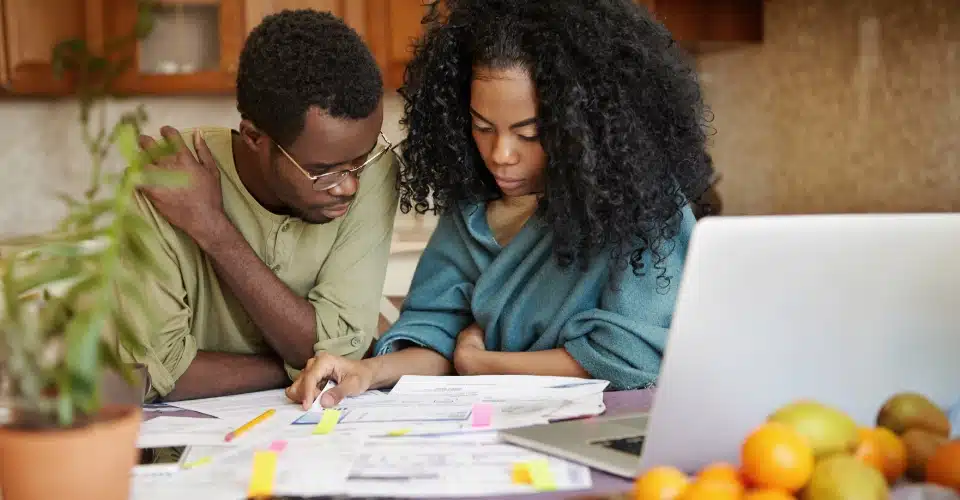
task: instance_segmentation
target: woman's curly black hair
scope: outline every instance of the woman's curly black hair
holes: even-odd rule
[[[713,166],[706,148],[706,114],[697,75],[667,29],[632,0],[445,0],[442,8],[435,3],[424,20],[426,32],[416,44],[412,62],[408,65],[400,92],[406,102],[402,124],[408,129],[400,183],[401,211],[447,213],[461,202],[481,202],[502,196],[491,173],[485,167],[471,135],[469,107],[473,68],[524,68],[534,81],[538,94],[538,131],[547,159],[545,191],[537,211],[553,232],[555,256],[562,267],[576,262],[584,266],[597,252],[609,250],[620,268],[629,263],[637,275],[643,273],[643,252],[649,251],[656,269],[669,254],[687,202],[697,201],[712,181]]]

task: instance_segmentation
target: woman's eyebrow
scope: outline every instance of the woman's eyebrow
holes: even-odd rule
[[[519,128],[534,124],[536,123],[537,119],[536,117],[532,117],[520,121],[513,124],[508,127],[511,129]],[[470,112],[477,118],[487,123],[494,123],[482,115],[472,108],[470,108]]]
[[[471,107],[470,110],[471,114],[472,114],[477,118],[487,123],[493,123],[488,119],[486,118],[478,112]]]
[[[537,120],[536,117],[532,117],[515,123],[510,126],[511,129],[519,128],[535,124]]]

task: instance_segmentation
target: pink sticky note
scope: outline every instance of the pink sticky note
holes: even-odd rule
[[[488,403],[475,403],[472,408],[471,419],[472,417],[472,427],[476,428],[479,427],[490,427],[493,411],[493,406]]]
[[[273,442],[272,442],[268,449],[268,451],[279,453],[283,451],[287,447],[287,442],[282,440],[278,440]]]

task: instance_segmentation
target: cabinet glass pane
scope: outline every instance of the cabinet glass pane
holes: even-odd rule
[[[139,57],[139,72],[147,74],[181,74],[205,71],[218,70],[220,66],[220,34],[219,29],[220,7],[217,3],[179,3],[165,2],[156,9],[154,29],[148,37],[141,41]]]

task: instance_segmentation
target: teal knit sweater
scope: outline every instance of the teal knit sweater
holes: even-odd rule
[[[651,265],[649,252],[644,252],[645,272],[638,278],[629,266],[619,273],[616,286],[609,286],[611,275],[609,251],[595,257],[585,272],[577,265],[561,269],[552,252],[552,235],[539,218],[533,216],[506,247],[498,245],[486,221],[485,205],[464,205],[456,212],[442,216],[418,264],[398,321],[384,334],[375,347],[376,355],[383,355],[404,341],[425,347],[452,359],[457,333],[475,321],[485,332],[486,349],[493,351],[522,352],[564,348],[594,378],[608,380],[613,389],[630,389],[654,385],[658,376],[690,236],[695,222],[692,211],[686,207],[679,235],[663,247],[671,252],[663,264],[668,281],[659,278],[663,273]]]

